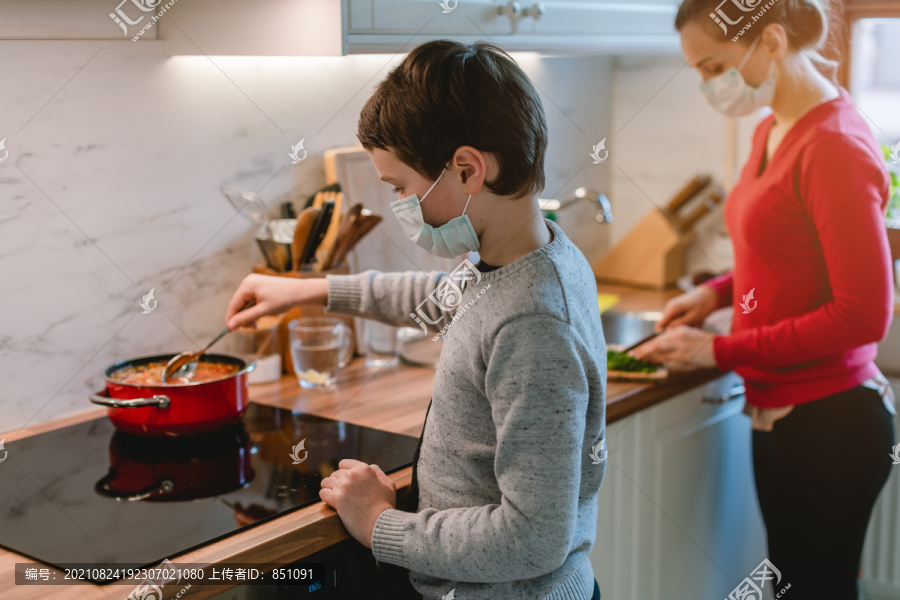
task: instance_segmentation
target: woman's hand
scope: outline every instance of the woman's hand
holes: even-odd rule
[[[717,292],[711,286],[700,285],[691,291],[680,295],[668,301],[664,308],[662,318],[655,326],[656,331],[683,324],[688,325],[700,325],[709,314],[715,310],[718,302]]]
[[[257,319],[265,315],[280,314],[298,304],[319,304],[323,305],[327,302],[328,284],[326,278],[299,279],[257,274],[251,274],[244,278],[230,301],[226,314],[226,323],[230,329],[254,325]],[[245,304],[249,304],[248,308],[241,310]]]
[[[347,531],[358,541],[366,547],[372,549],[371,540],[376,520],[384,510],[396,507],[396,487],[392,480],[376,465],[371,465],[352,459],[344,459],[339,462],[339,469],[322,480],[319,496],[326,503],[333,507],[338,513]]]
[[[717,366],[713,349],[713,341],[715,334],[687,325],[678,325],[667,330],[651,340],[637,347],[628,354],[636,358],[661,363],[673,370],[682,370],[686,368],[705,368]]]

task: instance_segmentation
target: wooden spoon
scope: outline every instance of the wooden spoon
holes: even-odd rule
[[[322,263],[321,270],[325,270],[330,268],[335,265],[340,263],[337,259],[338,250],[346,240],[348,235],[354,227],[354,224],[359,217],[363,209],[361,204],[357,203],[352,205],[341,219],[340,225],[334,241],[331,247],[327,249],[325,259]]]
[[[292,269],[296,271],[300,270],[300,260],[309,237],[322,209],[319,207],[311,206],[301,211],[297,218],[297,223],[294,234],[294,238],[291,247]]]
[[[340,246],[336,252],[334,259],[336,264],[340,264],[351,250],[357,245],[359,241],[381,221],[383,217],[373,214],[369,209],[363,209],[362,213],[355,220],[350,231],[344,240],[342,240]]]

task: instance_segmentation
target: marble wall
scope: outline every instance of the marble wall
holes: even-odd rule
[[[0,136],[9,154],[0,164],[0,432],[15,430],[88,409],[87,394],[103,389],[102,370],[114,362],[143,355],[191,349],[211,338],[223,325],[224,311],[235,287],[261,258],[252,239],[252,225],[235,212],[218,191],[223,183],[257,191],[273,204],[289,194],[307,195],[325,184],[321,155],[326,148],[356,144],[355,129],[359,108],[396,58],[386,55],[314,58],[167,57],[161,41],[143,40],[137,43],[73,41],[0,41],[0,83]],[[525,54],[517,58],[541,91],[551,132],[545,196],[564,196],[580,184],[607,192],[609,164],[593,165],[587,153],[610,130],[610,58],[542,58]],[[577,207],[560,215],[560,224],[588,256],[605,248],[607,228],[585,221],[590,207]],[[308,159],[293,166],[287,151],[303,137]],[[153,288],[157,306],[145,315],[138,303]]]
[[[616,220],[612,229],[610,244],[620,240],[649,210],[663,206],[697,173],[707,173],[729,190],[749,154],[751,136],[759,117],[751,116],[731,122],[709,106],[699,90],[700,75],[680,56],[637,56],[616,58],[613,69],[612,131],[610,145],[611,193],[615,200]],[[701,271],[722,272],[731,269],[732,257],[729,238],[717,235],[724,229],[721,206],[702,219],[695,229],[685,254],[685,269],[690,273]]]

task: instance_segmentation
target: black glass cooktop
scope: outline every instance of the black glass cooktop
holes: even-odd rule
[[[379,465],[387,474],[411,464],[418,439],[353,424],[251,403],[242,423],[228,429],[189,438],[142,438],[116,431],[109,419],[105,417],[4,444],[8,453],[0,468],[0,546],[60,568],[78,562],[112,567],[125,563],[149,566],[319,500],[320,483],[345,457]]]

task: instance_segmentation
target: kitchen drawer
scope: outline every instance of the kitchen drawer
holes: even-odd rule
[[[371,551],[353,539],[347,539],[292,564],[284,565],[286,569],[293,567],[301,568],[307,565],[321,564],[331,576],[306,584],[260,586],[242,585],[215,596],[214,600],[358,600],[362,598],[369,600],[421,600],[409,583],[407,571],[393,565],[385,565],[382,569],[376,565]]]

